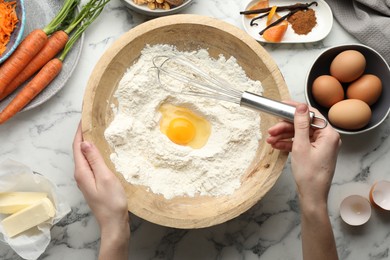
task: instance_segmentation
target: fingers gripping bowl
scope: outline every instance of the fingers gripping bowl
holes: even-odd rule
[[[263,95],[273,99],[280,100],[289,99],[288,91],[282,76],[276,65],[265,50],[252,38],[237,28],[224,22],[211,18],[194,15],[176,15],[156,19],[135,27],[115,42],[99,60],[89,80],[83,101],[82,126],[84,138],[96,144],[103,155],[107,164],[122,182],[128,197],[128,205],[129,211],[151,222],[165,226],[180,228],[198,228],[210,226],[224,222],[238,216],[259,201],[271,188],[279,177],[287,158],[287,154],[274,150],[265,143],[265,137],[259,141],[257,151],[241,180],[241,185],[233,194],[224,196],[178,196],[171,199],[167,199],[161,195],[148,191],[148,187],[128,183],[123,177],[121,173],[116,172],[115,167],[110,159],[111,149],[104,136],[104,131],[113,119],[114,115],[111,106],[117,102],[114,94],[119,82],[128,68],[138,60],[142,50],[146,44],[167,44],[176,46],[178,50],[185,51],[196,50],[200,48],[207,49],[211,57],[217,57],[221,54],[227,57],[234,56],[245,71],[249,78],[261,81],[264,90]],[[276,117],[261,113],[261,131],[264,137],[268,129],[278,121]],[[238,152],[236,156],[246,156]]]

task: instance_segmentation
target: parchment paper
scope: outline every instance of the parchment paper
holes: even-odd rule
[[[54,218],[12,238],[5,235],[3,228],[0,222],[0,240],[8,244],[20,256],[25,259],[37,259],[46,249],[51,239],[50,228],[70,212],[70,208],[58,193],[58,188],[46,178],[43,175],[35,173],[27,166],[15,161],[7,160],[0,163],[0,192],[13,192],[17,191],[30,192],[44,192],[48,194],[48,198],[53,202],[56,208],[56,214]],[[4,219],[7,215],[0,214],[0,221]]]

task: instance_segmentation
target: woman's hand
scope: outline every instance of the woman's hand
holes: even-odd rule
[[[129,219],[126,194],[119,180],[106,165],[98,149],[92,144],[83,140],[81,130],[81,126],[79,125],[73,144],[73,149],[75,165],[75,170],[74,177],[88,204],[96,218],[101,230],[101,245],[99,259],[127,259],[130,234]]]
[[[338,259],[337,251],[334,236],[328,215],[327,204],[327,199],[336,165],[337,156],[341,143],[339,134],[329,125],[322,129],[314,129],[310,127],[309,109],[306,104],[296,104],[296,110],[294,118],[294,124],[286,122],[281,122],[270,128],[267,142],[272,145],[275,149],[292,152],[291,157],[292,171],[297,187],[301,209],[301,227],[303,259],[330,260],[334,260]],[[320,115],[319,111],[313,109],[317,115]]]
[[[280,122],[268,130],[270,135],[266,141],[276,149],[292,152],[291,157],[292,170],[297,186],[298,193],[300,197],[300,201],[308,205],[316,205],[327,202],[328,194],[336,166],[338,152],[341,144],[340,136],[329,124],[323,129],[314,129],[310,127],[309,113],[308,106],[304,104],[296,104],[296,112],[293,124],[286,122]],[[318,117],[319,111],[312,109]]]

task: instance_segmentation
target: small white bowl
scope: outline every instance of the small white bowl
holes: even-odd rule
[[[184,0],[183,4],[180,5],[169,10],[157,9],[153,10],[149,9],[146,5],[138,5],[133,2],[133,0],[122,0],[125,5],[130,9],[138,13],[149,16],[154,17],[169,15],[177,13],[181,11],[189,6],[193,0]]]
[[[385,210],[389,211],[390,209],[390,182],[388,181],[378,181],[371,187],[370,194],[370,201],[373,205]]]
[[[359,195],[352,195],[347,197],[341,202],[340,207],[340,215],[344,222],[350,225],[355,226],[359,226],[364,224],[370,219],[371,215],[371,207],[369,201],[365,198]]]

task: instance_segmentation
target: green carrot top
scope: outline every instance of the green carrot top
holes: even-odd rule
[[[82,24],[78,26],[77,30],[73,34],[65,45],[64,49],[59,58],[62,62],[68,53],[75,43],[81,36],[91,23],[99,16],[102,11],[104,7],[111,0],[90,0],[83,8],[78,15],[65,31],[65,32],[73,30],[75,26],[82,22]]]
[[[43,28],[43,31],[48,35],[49,35],[56,31],[63,21],[67,18],[70,13],[74,11],[74,10],[80,2],[80,0],[65,0],[64,4],[60,10],[50,23]]]

